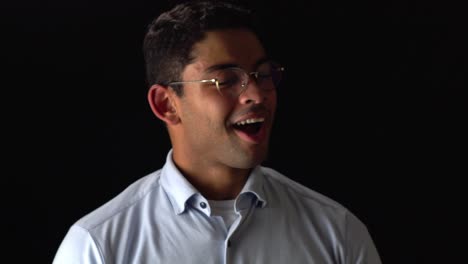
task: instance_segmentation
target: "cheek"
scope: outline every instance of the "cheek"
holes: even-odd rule
[[[230,116],[231,115],[234,108],[231,102],[228,102],[224,100],[215,100],[217,101],[212,101],[209,103],[205,104],[204,108],[206,109],[210,118],[212,122],[216,122],[218,126],[225,126],[226,122],[229,120]]]
[[[192,121],[196,122],[198,121],[204,123],[212,128],[219,127],[224,127],[232,112],[234,108],[234,102],[230,101],[223,97],[216,94],[205,94],[205,95],[192,102],[189,108],[185,108],[186,114],[191,116]]]
[[[277,92],[275,91],[273,91],[271,97],[270,103],[271,107],[273,107],[274,110],[276,108],[277,100]]]
[[[269,94],[265,103],[265,104],[270,111],[274,114],[277,106],[277,95],[276,91],[272,91],[271,94]]]

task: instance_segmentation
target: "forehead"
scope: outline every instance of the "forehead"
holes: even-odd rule
[[[204,39],[194,45],[193,52],[195,59],[191,65],[187,65],[197,70],[202,71],[205,69],[214,65],[223,64],[231,64],[236,65],[245,69],[251,69],[258,61],[266,56],[264,48],[255,34],[251,31],[240,29],[231,29],[225,30],[208,31]]]

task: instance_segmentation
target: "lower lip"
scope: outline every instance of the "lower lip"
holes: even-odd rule
[[[263,124],[259,131],[255,134],[247,134],[240,130],[234,130],[237,135],[243,140],[253,144],[259,144],[265,140],[267,130],[266,129],[266,124]]]

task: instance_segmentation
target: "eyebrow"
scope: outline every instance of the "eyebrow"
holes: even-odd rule
[[[228,68],[240,68],[238,64],[231,63],[227,63],[225,64],[219,64],[213,65],[209,67],[205,70],[205,72],[210,73],[215,71],[222,70]],[[261,58],[254,64],[255,68],[256,68],[263,63],[267,61],[271,60],[271,58],[265,56]]]

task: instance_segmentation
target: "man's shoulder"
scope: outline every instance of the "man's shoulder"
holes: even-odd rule
[[[340,203],[331,198],[296,181],[276,170],[272,168],[262,166],[261,169],[262,170],[267,182],[271,184],[274,189],[283,193],[287,197],[303,203],[313,205],[314,207],[318,207],[327,208],[336,212],[340,214],[345,214],[348,212],[347,208]]]
[[[119,218],[126,217],[126,213],[130,211],[137,211],[141,203],[159,189],[159,181],[161,170],[157,170],[139,179],[131,184],[121,192],[110,200],[87,214],[74,224],[88,230],[96,228],[105,223]]]
[[[287,230],[294,230],[295,226],[299,230],[298,234],[307,241],[312,237],[312,244],[320,244],[322,248],[331,248],[338,249],[329,255],[334,257],[338,262],[349,262],[356,263],[360,259],[367,263],[381,263],[378,254],[365,224],[354,214],[344,206],[338,202],[292,179],[273,169],[265,167],[261,167],[265,180],[263,185],[266,190],[268,203],[271,201],[273,203],[268,211],[269,216],[273,214],[273,218],[282,219],[287,218],[290,223]],[[320,238],[320,242],[315,240],[317,230],[327,230]]]

